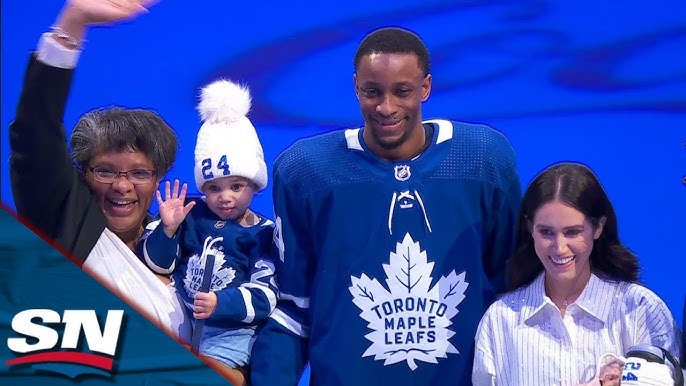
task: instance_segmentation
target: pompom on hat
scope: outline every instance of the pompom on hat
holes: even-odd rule
[[[201,90],[200,101],[197,107],[203,122],[198,133],[195,149],[195,159],[194,174],[197,187],[200,192],[204,183],[221,177],[236,176],[244,177],[252,181],[260,192],[266,187],[268,180],[267,170],[262,147],[254,127],[247,116],[251,106],[251,96],[247,87],[223,79],[214,82],[206,86]]]

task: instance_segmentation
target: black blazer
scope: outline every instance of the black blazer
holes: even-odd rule
[[[95,202],[89,188],[78,169],[73,165],[66,141],[66,136],[62,121],[74,71],[47,66],[40,62],[32,54],[27,69],[15,119],[10,126],[10,178],[14,201],[19,218],[40,235],[81,266],[106,226],[104,216]]]

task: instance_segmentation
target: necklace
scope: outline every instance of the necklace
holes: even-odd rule
[[[562,303],[562,308],[566,309],[569,306],[570,302],[570,298],[573,298],[578,295],[583,291],[583,287],[581,290],[577,291],[575,291],[564,297],[564,299]]]
[[[583,288],[580,290],[570,294],[567,296],[565,296],[563,303],[563,308],[567,308],[569,304],[569,299],[576,296],[580,295],[583,290]]]

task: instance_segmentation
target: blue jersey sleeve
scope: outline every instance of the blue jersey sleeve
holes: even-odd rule
[[[252,381],[253,386],[270,385],[294,385],[300,377],[306,364],[305,348],[309,334],[309,299],[314,268],[314,263],[311,239],[312,232],[306,227],[308,215],[307,200],[300,191],[301,182],[294,180],[292,172],[297,161],[286,152],[275,161],[274,172],[273,197],[276,219],[276,228],[274,234],[274,242],[278,255],[275,260],[280,292],[278,304],[267,323],[260,331],[253,349],[253,360]]]
[[[238,244],[238,250],[247,255],[250,266],[246,281],[237,286],[216,291],[217,299],[217,307],[210,318],[211,320],[227,319],[252,324],[264,319],[270,315],[276,306],[278,290],[275,278],[275,269],[273,261],[274,249],[271,241],[273,232],[273,226],[262,226],[255,236],[247,240],[237,239]]]
[[[163,227],[159,226],[162,220],[156,220],[148,224],[142,237],[137,246],[137,254],[142,261],[154,272],[165,275],[171,274],[174,271],[179,253],[178,231],[171,239],[163,232]]]
[[[495,182],[492,194],[489,221],[485,229],[485,246],[483,258],[483,264],[485,272],[492,285],[495,294],[503,294],[506,290],[505,275],[506,261],[514,252],[516,229],[522,194],[520,178],[516,166],[516,156],[514,150],[509,141],[502,133],[493,130],[493,147],[491,151],[495,172]]]
[[[251,351],[250,378],[252,386],[292,386],[297,385],[302,375],[307,360],[306,349],[306,340],[299,338],[273,318],[268,318],[265,324],[258,331]]]

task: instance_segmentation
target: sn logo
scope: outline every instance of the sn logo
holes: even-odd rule
[[[28,309],[20,312],[13,317],[11,325],[13,330],[24,337],[11,337],[7,339],[8,348],[13,352],[26,355],[5,362],[5,365],[32,364],[34,368],[60,373],[74,378],[79,375],[86,373],[93,373],[107,376],[111,375],[99,370],[111,371],[113,366],[113,356],[115,355],[120,334],[124,310],[109,310],[102,330],[94,310],[65,310],[62,315],[51,309]],[[82,332],[90,352],[75,351],[80,349],[80,337]],[[60,335],[59,331],[49,326],[51,324],[63,324],[63,330],[60,343]],[[59,350],[55,349],[59,342]]]

